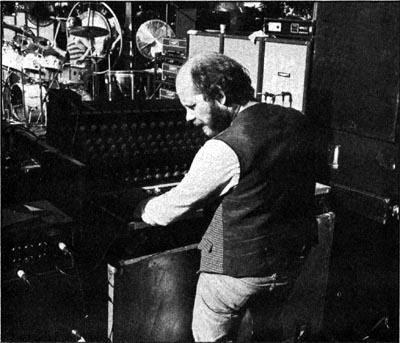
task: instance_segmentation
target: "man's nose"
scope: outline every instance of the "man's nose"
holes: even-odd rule
[[[186,121],[193,121],[195,118],[195,116],[192,111],[187,110],[186,113]]]

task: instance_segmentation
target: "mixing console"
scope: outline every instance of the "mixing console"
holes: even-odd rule
[[[86,164],[89,170],[91,178],[95,178],[137,186],[143,186],[180,181],[188,169],[195,154],[204,142],[206,138],[200,129],[185,121],[185,110],[177,100],[154,100],[141,103],[136,102],[114,103],[81,103],[71,104],[70,100],[58,90],[53,90],[49,96],[48,115],[48,130],[47,134],[49,144],[59,149]]]

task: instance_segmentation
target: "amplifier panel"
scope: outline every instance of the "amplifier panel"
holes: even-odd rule
[[[175,80],[178,73],[181,67],[181,65],[174,64],[168,63],[162,63],[162,79],[165,80]]]
[[[160,98],[163,99],[178,99],[178,97],[176,91],[173,89],[164,88],[160,88]]]
[[[299,39],[311,39],[314,29],[314,22],[310,21],[290,19],[264,18],[263,31],[267,34],[273,35],[279,37],[291,37]]]
[[[186,58],[187,52],[187,43],[186,39],[168,38],[163,38],[162,41],[162,51],[163,55],[167,55],[176,56],[184,58]]]

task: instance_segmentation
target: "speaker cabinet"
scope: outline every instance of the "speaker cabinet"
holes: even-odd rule
[[[260,47],[264,42],[257,39],[254,43],[244,36],[234,36],[226,35],[224,43],[224,54],[234,59],[246,67],[249,73],[252,83],[252,84],[255,89],[260,81],[258,79],[259,75],[259,71],[260,59]]]
[[[159,253],[122,261],[118,269],[110,265],[108,266],[109,290],[108,333],[109,339],[114,342],[125,342],[130,341],[134,338],[138,341],[172,342],[177,341],[192,341],[191,326],[192,312],[197,281],[197,272],[200,261],[200,251],[196,249],[198,244],[194,244]]]
[[[395,223],[382,225],[363,216],[353,213],[338,212],[335,228],[335,235],[332,247],[326,309],[324,319],[324,328],[331,338],[323,341],[348,342],[399,342],[399,227]]]
[[[264,94],[268,93],[277,95],[275,103],[280,105],[292,107],[300,111],[305,111],[308,73],[312,41],[292,40],[265,40],[265,52],[263,64],[263,73],[262,82],[261,93]],[[288,95],[279,96],[282,92]]]
[[[189,37],[188,42],[188,59],[200,53],[209,52],[219,52],[220,40],[219,34],[196,31],[189,31],[188,34]]]
[[[312,40],[285,39],[265,38],[257,38],[254,42],[250,40],[246,36],[232,35],[227,34],[223,36],[223,42],[221,45],[221,37],[219,33],[214,33],[195,31],[189,32],[189,52],[188,56],[191,57],[201,52],[218,52],[222,49],[224,54],[236,60],[248,69],[254,90],[256,98],[264,102],[274,103],[287,107],[291,107],[304,112],[306,103],[306,95],[311,53],[312,51]]]
[[[320,156],[328,160],[330,168],[320,180],[333,186],[334,199],[336,208],[342,208],[377,221],[382,224],[398,219],[399,189],[399,146],[398,141],[399,135],[399,35],[400,23],[398,14],[400,8],[398,2],[385,2],[381,4],[374,2],[320,2],[317,6],[317,17],[318,27],[315,38],[315,47],[307,107],[307,113],[320,128]]]
[[[383,3],[373,2],[322,2],[318,3],[317,17],[318,27],[315,38],[315,51],[311,79],[309,111],[324,126],[328,126],[332,129],[346,132],[395,143],[398,133],[399,85],[399,31],[400,27],[399,14],[400,7],[398,2],[388,2]]]

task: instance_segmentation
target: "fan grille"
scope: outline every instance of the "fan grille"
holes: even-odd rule
[[[166,23],[158,19],[153,19],[145,22],[140,26],[136,34],[136,44],[137,48],[141,54],[145,57],[149,59],[153,59],[158,52],[162,52],[162,38],[168,38],[166,37],[174,38],[175,34],[170,26]]]

